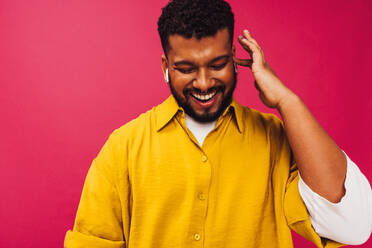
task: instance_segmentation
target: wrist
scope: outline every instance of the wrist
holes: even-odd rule
[[[295,94],[291,91],[287,94],[287,95],[280,100],[277,106],[277,110],[281,113],[292,106],[296,105],[301,102],[301,101],[300,97]]]

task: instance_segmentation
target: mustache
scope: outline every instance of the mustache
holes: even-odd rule
[[[208,94],[213,92],[217,92],[219,91],[224,92],[226,87],[223,85],[219,86],[217,86],[209,88],[207,91],[201,91],[200,89],[196,88],[188,88],[183,90],[183,92],[184,96],[188,96],[192,93],[202,94],[203,95]]]

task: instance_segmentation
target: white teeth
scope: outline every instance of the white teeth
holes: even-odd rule
[[[217,92],[214,92],[206,95],[202,95],[194,93],[191,94],[196,98],[200,100],[202,100],[206,101],[211,99],[216,93]]]

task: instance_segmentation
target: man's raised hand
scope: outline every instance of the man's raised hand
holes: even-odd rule
[[[250,59],[244,59],[236,58],[234,54],[233,59],[235,63],[241,66],[249,67],[253,74],[255,81],[255,87],[259,92],[259,96],[262,102],[267,106],[271,108],[278,108],[287,100],[289,96],[293,96],[294,94],[290,89],[285,86],[277,76],[265,59],[263,51],[256,41],[247,30],[243,30],[243,35],[238,36],[238,40],[242,47],[247,51],[250,56]]]

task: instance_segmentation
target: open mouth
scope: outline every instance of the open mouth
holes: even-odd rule
[[[197,100],[201,102],[204,102],[205,103],[211,100],[217,93],[216,89],[215,91],[207,94],[191,93],[191,96],[195,98]]]

